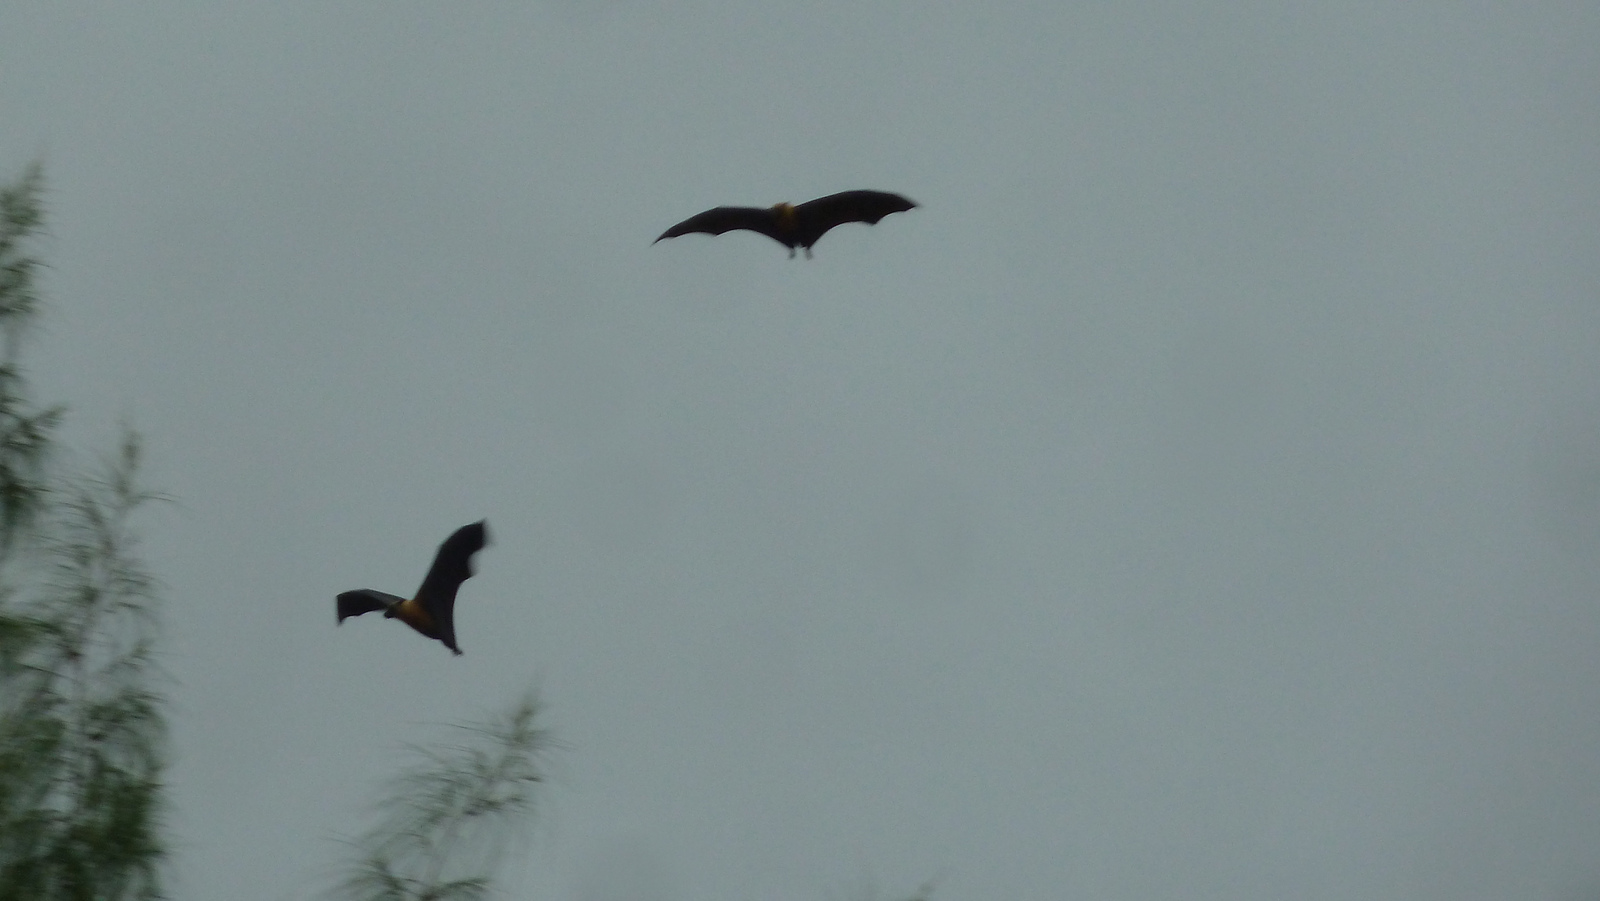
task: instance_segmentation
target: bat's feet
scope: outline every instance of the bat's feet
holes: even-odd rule
[[[814,258],[810,247],[805,247],[805,258],[809,260]]]

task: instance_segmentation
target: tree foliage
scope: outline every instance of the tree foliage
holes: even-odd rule
[[[161,898],[161,820],[166,731],[152,650],[156,635],[153,584],[138,556],[132,518],[153,496],[138,487],[139,444],[131,432],[97,475],[77,477],[59,473],[49,464],[60,409],[36,410],[29,401],[17,362],[22,336],[38,302],[32,279],[40,263],[28,252],[27,239],[40,225],[41,170],[32,166],[18,183],[0,191],[0,446],[0,899],[88,901]]]
[[[29,527],[46,502],[45,465],[52,435],[61,415],[60,408],[35,409],[26,397],[26,385],[18,364],[22,341],[39,303],[33,280],[40,264],[29,248],[30,239],[42,225],[42,169],[35,164],[13,185],[0,187],[0,555],[9,552],[20,530]]]
[[[540,706],[536,695],[530,692],[502,715],[480,724],[454,726],[465,741],[439,748],[414,748],[417,760],[392,779],[376,809],[375,824],[354,843],[360,857],[337,890],[337,896],[355,901],[473,901],[487,896],[502,856],[525,830],[535,809],[535,791],[545,779],[542,763],[552,744],[548,731],[535,724]]]

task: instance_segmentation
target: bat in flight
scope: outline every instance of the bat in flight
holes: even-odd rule
[[[794,259],[796,248],[804,248],[807,259],[812,257],[812,245],[831,228],[849,222],[875,224],[889,214],[914,209],[917,204],[898,194],[868,190],[855,190],[833,194],[797,205],[781,203],[769,208],[739,207],[719,207],[700,213],[669,228],[656,241],[696,232],[717,235],[734,230],[751,230],[767,236],[789,248],[789,257]]]
[[[441,544],[433,563],[414,598],[408,599],[369,589],[347,591],[337,595],[337,614],[339,624],[348,617],[381,610],[386,618],[397,618],[428,638],[438,640],[458,656],[463,654],[456,643],[453,621],[453,609],[459,586],[474,574],[470,558],[487,544],[486,520],[460,527]]]

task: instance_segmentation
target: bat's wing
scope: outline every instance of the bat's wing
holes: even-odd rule
[[[741,229],[755,231],[787,245],[787,240],[781,236],[777,216],[774,210],[748,207],[719,207],[698,214],[675,225],[664,232],[656,241],[692,233],[704,233],[715,235]]]
[[[794,208],[796,227],[794,236],[798,245],[808,248],[828,230],[843,223],[856,222],[875,224],[887,215],[916,208],[917,204],[902,196],[892,193],[868,190],[853,190],[830,195],[800,204]]]
[[[338,595],[336,601],[338,622],[348,617],[388,609],[403,602],[403,598],[369,589],[362,589],[344,592]]]
[[[438,634],[437,638],[457,654],[461,653],[456,644],[453,626],[453,607],[460,584],[473,575],[471,557],[487,544],[486,520],[461,527],[442,543],[431,567],[418,591],[416,601],[426,612]]]

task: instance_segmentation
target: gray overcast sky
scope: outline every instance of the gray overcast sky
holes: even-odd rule
[[[75,443],[107,446],[124,416],[147,436],[151,481],[182,503],[145,521],[151,562],[170,587],[178,897],[292,899],[317,887],[403,743],[506,704],[537,680],[565,750],[528,858],[509,872],[510,896],[591,901],[816,901],[904,891],[935,876],[940,899],[1600,899],[1600,6],[1592,2],[1279,4],[883,2],[9,3],[0,9],[0,178],[42,158],[49,180],[48,310],[30,357],[40,397],[70,403]],[[808,263],[749,233],[649,243],[664,227],[708,206],[796,201],[858,186],[906,193],[921,209],[827,234]],[[355,586],[410,592],[445,534],[484,516],[494,537],[458,608],[462,658],[380,619],[333,625],[333,594]]]

